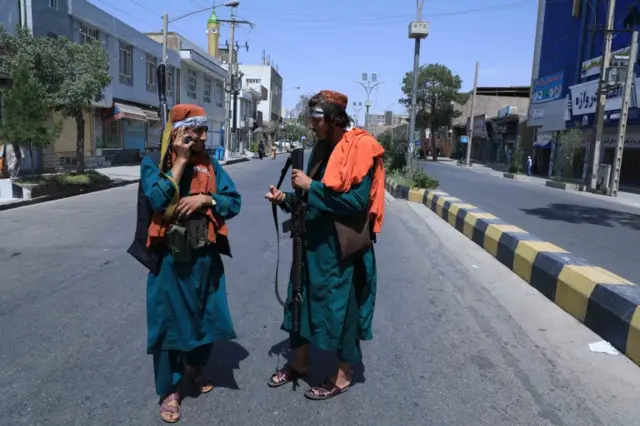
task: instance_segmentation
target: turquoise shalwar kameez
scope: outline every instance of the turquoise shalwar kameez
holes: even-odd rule
[[[224,268],[221,255],[214,244],[193,251],[193,257],[190,263],[176,263],[171,252],[167,250],[163,256],[158,275],[149,273],[147,284],[147,330],[148,334],[147,353],[153,354],[156,391],[161,398],[171,394],[182,377],[184,364],[196,367],[206,366],[213,342],[231,340],[236,337],[227,302]],[[154,162],[147,155],[141,164],[141,186],[154,211],[163,212],[169,205],[175,193],[175,188]],[[212,158],[218,192],[211,195],[215,201],[214,214],[227,221],[240,213],[241,197],[230,177],[216,160]],[[188,196],[194,169],[187,165],[179,185],[180,198]]]
[[[320,349],[337,352],[340,361],[350,364],[357,364],[363,360],[359,341],[372,339],[372,322],[374,312],[377,280],[375,256],[373,245],[354,259],[342,261],[340,257],[340,247],[333,219],[337,217],[361,215],[369,210],[369,198],[373,171],[369,172],[360,184],[351,186],[347,193],[336,192],[326,187],[322,182],[330,152],[324,158],[315,176],[310,176],[313,180],[308,193],[308,207],[305,215],[306,229],[305,254],[303,258],[303,276],[300,336],[292,334],[292,311],[290,303],[285,307],[284,318],[281,328],[289,333],[293,349],[311,342]],[[290,212],[293,193],[286,193],[285,202],[281,205],[284,212]],[[311,173],[310,169],[317,151],[314,146],[307,165],[307,174]],[[293,286],[289,281],[288,299],[291,300]]]

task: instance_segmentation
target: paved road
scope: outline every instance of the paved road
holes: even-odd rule
[[[279,329],[281,312],[272,291],[276,242],[269,209],[262,197],[268,183],[274,181],[285,158],[232,165],[229,169],[244,197],[242,214],[229,225],[235,258],[226,261],[230,304],[239,340],[218,346],[211,366],[218,386],[211,394],[183,402],[183,425],[223,424],[231,426],[340,423],[354,425],[581,425],[640,425],[640,408],[636,402],[640,384],[640,369],[623,357],[590,353],[586,345],[599,339],[528,286],[485,253],[432,214],[398,200],[390,202],[384,232],[378,244],[379,294],[374,329],[374,340],[365,344],[365,368],[358,373],[358,384],[344,396],[323,404],[304,400],[301,389],[268,389],[264,382],[281,360],[284,335]],[[133,234],[136,187],[126,187],[0,213],[0,411],[3,425],[160,425],[153,387],[151,358],[145,354],[144,271],[124,251]],[[336,360],[319,362],[311,380],[320,380]],[[289,263],[290,240],[282,240],[284,264]]]
[[[595,197],[497,177],[447,165],[427,162],[425,167],[427,172],[440,180],[440,189],[501,218],[567,250],[591,263],[604,267],[634,282],[640,282],[640,263],[637,256],[638,242],[640,242],[640,208],[614,203]]]

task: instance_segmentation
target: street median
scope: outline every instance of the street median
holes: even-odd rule
[[[408,187],[394,182],[393,178],[386,178],[386,190],[395,197],[423,204],[514,272],[546,297],[611,344],[640,366],[640,287],[625,279],[600,267],[592,265],[551,243],[544,241],[525,230],[507,223],[495,216],[444,192]]]

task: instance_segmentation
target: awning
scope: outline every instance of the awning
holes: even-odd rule
[[[143,111],[149,121],[160,121],[161,119],[159,113],[159,111],[147,110],[143,110]]]
[[[114,114],[113,118],[117,120],[118,119],[126,119],[142,121],[148,121],[149,119],[147,115],[144,110],[138,107],[119,103],[114,103]]]

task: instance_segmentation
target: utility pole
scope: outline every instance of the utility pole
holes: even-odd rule
[[[635,74],[634,70],[638,55],[638,31],[633,31],[627,71],[624,85],[622,107],[617,136],[617,141],[611,178],[608,190],[608,195],[617,197],[618,193],[622,159],[626,134],[628,115],[632,92],[632,90]]]
[[[235,89],[235,66],[236,68],[235,59],[235,49],[234,45],[235,41],[235,29],[236,25],[235,18],[235,8],[231,8],[231,24],[229,40],[228,60],[229,60],[228,70],[226,106],[225,139],[225,144],[224,159],[225,161],[229,160],[229,152],[232,140],[232,105],[233,93]]]
[[[412,87],[408,141],[407,152],[407,164],[411,165],[412,161],[412,155],[414,151],[415,142],[416,112],[417,99],[420,49],[420,44],[422,39],[426,39],[429,33],[429,23],[422,20],[422,11],[424,0],[416,0],[416,20],[409,23],[409,32],[408,37],[414,39],[414,56],[412,80]]]
[[[604,40],[604,46],[598,88],[599,99],[596,108],[595,137],[591,147],[592,154],[591,175],[589,185],[589,190],[595,191],[597,184],[598,171],[600,160],[600,152],[603,133],[606,98],[608,92],[607,85],[607,75],[606,71],[610,63],[611,49],[613,34],[614,17],[615,7],[615,0],[609,0]]]
[[[472,146],[473,140],[474,120],[475,114],[475,101],[478,83],[479,66],[479,62],[477,60],[475,70],[474,85],[472,95],[470,115],[469,139],[467,143],[467,147],[465,163],[468,167],[470,165],[471,153]]]

